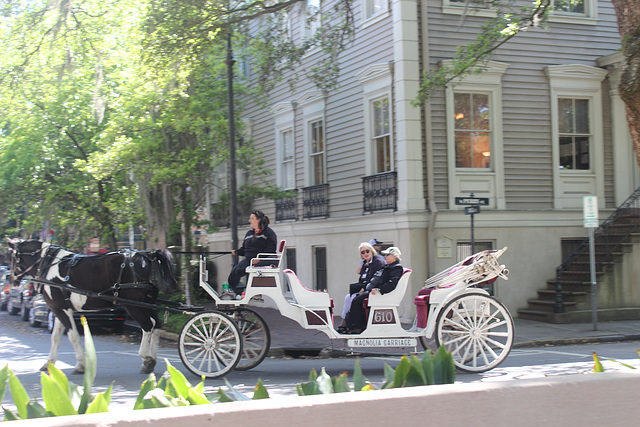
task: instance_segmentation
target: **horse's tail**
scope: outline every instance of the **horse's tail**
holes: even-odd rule
[[[177,282],[175,278],[172,254],[166,250],[156,250],[149,253],[149,256],[151,260],[152,268],[150,282],[163,292],[168,293],[174,293],[177,289]]]

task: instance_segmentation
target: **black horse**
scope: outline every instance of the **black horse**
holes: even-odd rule
[[[159,339],[158,329],[160,322],[155,308],[144,305],[156,303],[159,291],[172,293],[177,287],[172,264],[172,256],[167,250],[143,251],[122,251],[93,255],[78,254],[48,243],[35,240],[7,239],[12,254],[11,271],[16,281],[27,275],[48,282],[61,284],[63,288],[43,283],[41,291],[46,302],[59,321],[55,322],[48,362],[55,364],[61,339],[66,331],[76,354],[76,365],[73,373],[84,373],[84,351],[73,318],[73,310],[100,310],[113,305],[115,298],[143,330],[139,353],[143,361],[141,373],[152,373],[156,364]],[[132,301],[142,303],[135,306]],[[48,367],[46,362],[43,369]]]

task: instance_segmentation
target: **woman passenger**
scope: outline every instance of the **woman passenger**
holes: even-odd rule
[[[342,323],[335,329],[340,333],[346,333],[346,318],[353,299],[363,290],[373,277],[375,273],[384,267],[385,263],[378,255],[376,251],[370,243],[366,242],[362,242],[358,248],[361,259],[361,265],[358,272],[359,276],[358,282],[350,284],[349,292],[345,297],[344,305],[342,315]]]
[[[347,318],[347,333],[352,334],[360,334],[366,327],[367,323],[366,312],[363,306],[365,299],[369,297],[370,292],[376,289],[382,294],[389,293],[395,289],[400,278],[403,275],[404,269],[400,262],[401,253],[398,247],[391,247],[381,252],[384,256],[387,263],[382,269],[378,270],[374,276],[364,289],[353,299]]]

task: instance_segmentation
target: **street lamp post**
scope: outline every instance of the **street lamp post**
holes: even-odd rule
[[[234,103],[233,90],[233,66],[235,63],[233,56],[231,42],[231,30],[229,30],[227,37],[227,54],[225,62],[227,66],[227,81],[228,103],[229,148],[229,187],[230,195],[229,199],[230,207],[230,222],[232,245],[235,250],[238,246],[237,201],[236,164],[235,135]],[[234,265],[237,260],[237,256],[234,256]]]

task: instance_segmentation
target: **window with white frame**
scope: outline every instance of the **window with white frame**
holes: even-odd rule
[[[307,0],[305,10],[305,38],[310,39],[314,37],[321,24],[321,0]]]
[[[392,171],[394,167],[393,125],[392,118],[393,106],[391,92],[391,77],[392,63],[379,63],[369,65],[356,75],[362,85],[363,95],[365,158],[366,158],[365,175],[371,175],[379,173]]]
[[[580,15],[584,16],[586,11],[585,6],[585,0],[551,0],[551,4],[553,8],[553,13],[558,14],[569,14]]]
[[[276,170],[276,183],[281,187],[285,189],[294,189],[296,184],[295,179],[295,136],[294,127],[295,109],[296,103],[291,101],[274,104],[271,111],[274,116],[275,126]]]
[[[491,118],[490,97],[488,93],[456,92],[454,94],[454,119],[455,127],[454,136],[455,142],[456,168],[490,168],[491,162]]]
[[[378,15],[388,10],[388,0],[364,0],[364,19],[368,19]]]
[[[604,200],[604,168],[602,82],[607,77],[607,71],[597,67],[575,64],[549,66],[544,69],[549,80],[550,94],[552,155],[554,166],[553,173],[554,209],[582,209],[583,197],[589,195],[599,196],[599,200]]]
[[[446,99],[446,114],[447,156],[449,187],[449,201],[451,209],[461,209],[454,204],[456,196],[472,194],[476,196],[489,198],[489,209],[506,209],[503,157],[502,103],[502,78],[510,64],[487,60],[479,69],[460,80],[456,79],[445,89]],[[442,61],[442,67],[450,67],[450,61]]]
[[[326,183],[325,168],[325,151],[324,130],[323,119],[317,119],[308,123],[309,138],[310,144],[310,163],[311,171],[310,178],[311,180],[310,185],[318,185]]]
[[[597,0],[550,0],[551,4],[549,20],[556,22],[568,22],[590,24],[594,24],[597,17]],[[495,12],[496,8],[491,0],[443,0],[442,5],[443,13],[460,15],[465,14],[469,14],[474,16],[491,17],[495,16]]]
[[[392,170],[392,152],[391,141],[390,120],[389,97],[373,100],[372,104],[373,130],[372,135],[375,158],[375,173],[387,172]]]
[[[293,134],[293,129],[287,129],[279,132],[280,154],[281,152],[280,167],[280,186],[286,189],[295,189],[295,154]]]
[[[590,170],[590,145],[591,135],[589,119],[589,99],[569,98],[558,98],[558,135],[559,157],[559,168],[565,170]]]
[[[282,25],[283,30],[281,36],[282,42],[289,42],[292,38],[292,25],[291,16],[288,11],[282,11],[280,17]]]

